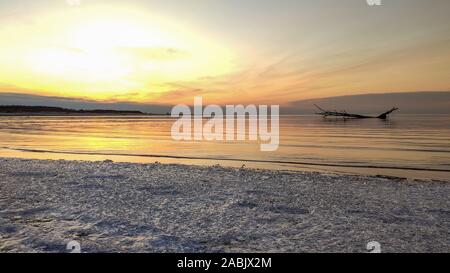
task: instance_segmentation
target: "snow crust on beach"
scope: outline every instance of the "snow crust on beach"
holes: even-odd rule
[[[11,159],[0,158],[0,252],[67,252],[66,244],[74,239],[80,243],[82,252],[365,252],[369,241],[379,241],[382,252],[450,252],[450,183],[435,181],[413,181],[389,178],[304,172],[241,169],[216,166],[205,167],[169,164],[137,164],[127,163]]]

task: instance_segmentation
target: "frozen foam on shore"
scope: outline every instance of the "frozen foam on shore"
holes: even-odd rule
[[[318,173],[226,168],[218,166],[205,167],[169,164],[136,164],[128,163],[10,159],[0,158],[0,252],[66,252],[66,244],[72,240],[79,241],[83,252],[315,252],[367,252],[366,246],[369,241],[379,241],[383,252],[450,252],[450,183],[435,181],[412,181],[390,178]]]

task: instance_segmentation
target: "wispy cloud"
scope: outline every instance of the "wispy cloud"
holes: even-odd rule
[[[175,60],[186,57],[190,54],[185,51],[179,49],[168,47],[115,47],[114,49],[121,53],[126,54],[133,57],[139,58],[145,60],[151,60],[166,61]]]

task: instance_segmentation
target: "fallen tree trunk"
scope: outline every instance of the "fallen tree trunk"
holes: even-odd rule
[[[360,119],[374,118],[383,119],[387,119],[388,115],[395,111],[399,109],[400,108],[394,107],[388,111],[379,115],[380,116],[370,116],[362,115],[358,114],[348,113],[344,110],[345,111],[332,111],[326,110],[322,108],[315,104],[313,105],[321,111],[315,114],[320,115],[321,115],[325,118],[330,116],[333,117],[351,118]]]

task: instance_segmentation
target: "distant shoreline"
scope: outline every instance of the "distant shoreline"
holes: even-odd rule
[[[52,116],[56,117],[61,116],[85,117],[92,116],[127,116],[169,116],[166,114],[161,114],[145,113],[137,114],[115,113],[103,113],[105,114],[99,113],[4,113],[0,112],[0,116],[9,116],[16,117],[14,116],[20,117],[35,116],[39,117],[40,116]]]
[[[118,110],[96,109],[89,110],[77,109],[71,109],[59,107],[37,106],[10,105],[9,105],[0,105],[0,116],[89,116],[107,116],[111,115],[128,116],[148,116],[161,115],[159,114],[149,113],[145,113],[141,111],[127,110]]]

